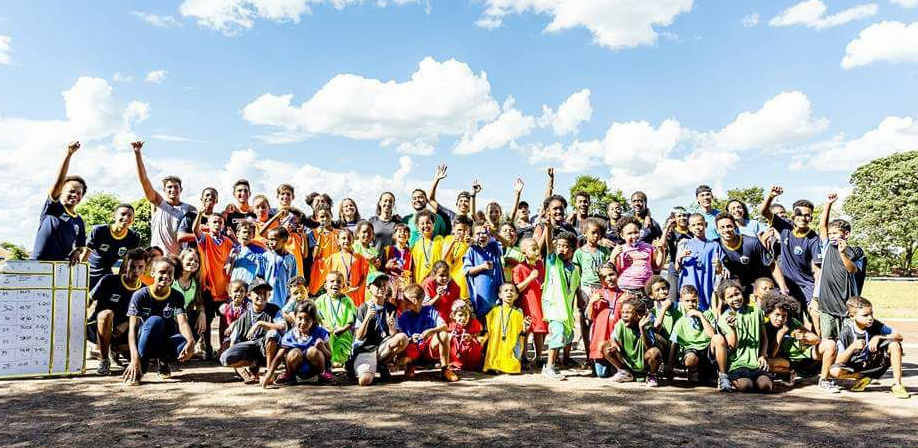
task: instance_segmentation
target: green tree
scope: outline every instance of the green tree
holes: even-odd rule
[[[3,241],[5,242],[0,243],[0,247],[10,252],[11,254],[10,260],[25,260],[29,258],[29,254],[27,250],[21,246],[15,244],[7,241]]]
[[[583,191],[589,193],[591,198],[591,205],[589,213],[595,215],[606,216],[607,207],[610,202],[614,200],[618,201],[627,209],[627,203],[621,191],[622,190],[614,190],[604,181],[597,177],[585,175],[582,175],[577,177],[574,183],[570,188],[569,193],[570,193],[569,202],[573,205],[576,192]]]
[[[87,231],[96,225],[112,223],[113,217],[113,213],[116,207],[123,202],[119,198],[112,194],[103,192],[90,195],[85,198],[77,207],[75,211],[83,218]]]
[[[142,198],[133,202],[132,204],[135,209],[135,216],[132,228],[134,230],[139,234],[142,247],[148,247],[150,244],[151,236],[150,223],[152,211],[151,203],[144,198]]]
[[[875,255],[881,257],[892,254],[898,262],[898,267],[904,275],[912,275],[911,269],[915,253],[918,248],[918,151],[909,151],[895,154],[887,157],[874,160],[857,168],[850,178],[853,189],[852,194],[845,200],[844,212],[852,217],[853,236],[868,253],[868,257]]]
[[[746,188],[736,188],[728,190],[726,198],[719,198],[715,197],[713,201],[713,205],[716,210],[727,211],[727,205],[730,200],[738,200],[744,202],[749,209],[750,214],[749,218],[754,219],[759,219],[758,208],[764,200],[764,191],[762,187],[753,186]]]

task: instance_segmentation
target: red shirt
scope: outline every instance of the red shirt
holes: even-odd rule
[[[447,285],[447,290],[437,301],[433,306],[435,307],[444,321],[448,323],[452,321],[451,317],[452,303],[459,299],[460,291],[459,287],[454,281],[450,279]],[[432,298],[437,296],[437,290],[439,287],[434,277],[429,277],[421,283],[427,298]]]

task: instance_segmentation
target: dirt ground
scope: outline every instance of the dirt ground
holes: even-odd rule
[[[310,384],[266,390],[241,384],[230,369],[193,361],[165,381],[148,374],[142,387],[122,386],[117,377],[99,377],[92,373],[80,378],[9,381],[0,382],[0,414],[5,418],[0,430],[0,447],[40,446],[205,447],[486,446],[506,447],[663,446],[712,447],[731,446],[834,447],[918,446],[918,432],[914,430],[918,409],[918,396],[902,401],[889,394],[890,373],[861,393],[823,394],[810,382],[769,395],[720,393],[709,387],[688,388],[682,381],[648,390],[643,383],[617,384],[588,376],[587,371],[568,371],[573,377],[563,382],[551,382],[536,374],[494,376],[465,372],[460,382],[446,385],[433,370],[411,381],[402,381],[398,374],[391,383],[362,388],[346,383],[336,386]],[[903,382],[913,394],[918,393],[918,350],[907,343]],[[905,322],[907,341],[918,341],[918,323]]]

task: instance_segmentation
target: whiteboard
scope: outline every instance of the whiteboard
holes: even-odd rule
[[[7,261],[0,264],[0,378],[77,374],[85,372],[85,337],[88,269],[85,264],[70,265],[65,262]]]

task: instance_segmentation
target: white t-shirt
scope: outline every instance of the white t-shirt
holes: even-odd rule
[[[151,245],[161,248],[167,256],[172,255],[178,255],[181,250],[181,245],[178,240],[177,236],[177,232],[181,219],[188,213],[196,209],[189,204],[181,202],[176,206],[172,206],[163,198],[160,202],[154,206],[150,223],[151,229]]]

